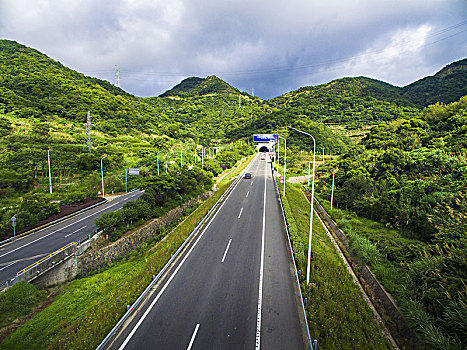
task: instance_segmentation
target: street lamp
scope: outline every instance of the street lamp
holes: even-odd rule
[[[50,156],[50,150],[47,150],[48,164],[49,183],[49,189],[51,195],[53,193],[52,184],[51,173]]]
[[[100,161],[101,166],[101,170],[102,186],[102,196],[104,199],[104,185],[103,168],[103,159],[107,158],[108,157],[110,156],[105,156],[103,157],[102,157]]]
[[[284,175],[283,192],[283,198],[285,195],[285,190],[286,174],[286,145],[287,143],[285,138],[278,135],[278,137],[283,139],[285,143],[284,146]]]
[[[183,151],[186,149],[181,149],[181,168],[183,168]]]
[[[335,170],[333,169],[332,185],[331,198],[330,206],[331,212],[333,208],[333,204],[334,190],[335,174]]]
[[[158,176],[160,175],[159,168],[159,156],[158,156],[160,152],[162,152],[162,150],[160,151],[158,151],[156,155],[157,161],[157,172]]]
[[[307,273],[306,283],[309,284],[310,270],[311,253],[312,233],[313,216],[314,208],[314,193],[315,171],[315,157],[316,143],[315,139],[312,135],[308,133],[289,126],[288,127],[288,128],[309,136],[313,139],[313,165],[312,184],[312,188],[310,208],[310,222],[309,235],[308,250]]]

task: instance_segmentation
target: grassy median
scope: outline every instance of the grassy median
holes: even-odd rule
[[[287,183],[286,192],[286,197],[283,201],[293,245],[297,266],[303,273],[300,278],[303,296],[308,299],[307,314],[312,340],[318,340],[318,348],[323,349],[392,349],[390,342],[383,336],[380,326],[376,323],[373,313],[365,301],[358,286],[354,284],[350,275],[317,217],[313,220],[313,234],[310,284],[306,286],[306,275],[310,205],[298,186]]]

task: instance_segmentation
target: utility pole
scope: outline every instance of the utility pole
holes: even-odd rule
[[[333,169],[332,186],[331,197],[330,206],[331,212],[333,208],[333,202],[334,192],[334,188],[335,174],[335,170]]]
[[[47,149],[48,165],[49,181],[49,190],[51,195],[53,193],[52,188],[51,172],[50,157],[50,151],[48,150]]]
[[[323,166],[325,162],[325,158],[324,147],[322,148],[323,152],[322,154],[323,156]]]
[[[102,157],[100,161],[101,165],[101,170],[102,186],[102,198],[104,198],[104,184],[103,167],[103,159],[108,158],[106,157],[110,157],[108,155],[103,157]]]
[[[241,96],[239,96],[238,107],[241,108]]]
[[[254,96],[254,88],[252,88],[252,96]]]

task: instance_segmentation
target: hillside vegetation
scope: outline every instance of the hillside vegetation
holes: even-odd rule
[[[334,205],[358,216],[380,222],[382,227],[394,228],[397,232],[373,230],[381,226],[369,223],[368,229],[364,228],[364,220],[350,214],[344,219],[338,210],[334,215],[349,236],[353,249],[376,273],[403,308],[408,319],[419,332],[427,345],[442,349],[459,349],[467,347],[467,306],[465,302],[467,295],[467,190],[467,95],[458,101],[448,105],[438,104],[426,108],[417,118],[397,120],[373,127],[360,144],[349,149],[337,161],[320,168],[318,191],[325,198],[330,198],[332,169],[336,169]]]

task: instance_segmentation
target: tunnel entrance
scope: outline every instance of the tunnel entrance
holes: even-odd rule
[[[259,150],[259,152],[269,152],[269,148],[265,146],[261,146]]]

